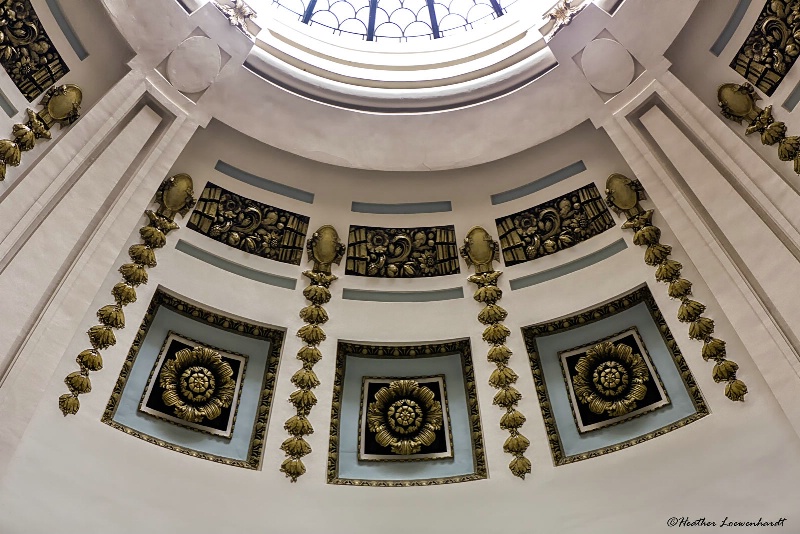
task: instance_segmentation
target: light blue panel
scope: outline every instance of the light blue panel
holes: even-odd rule
[[[571,330],[536,339],[542,369],[554,415],[565,454],[570,456],[612,445],[632,439],[663,427],[695,413],[695,408],[672,357],[644,302],[605,319]],[[580,434],[575,424],[557,352],[591,343],[631,327],[636,326],[667,391],[671,404],[618,425]]]
[[[46,0],[47,4],[62,32],[77,56],[82,61],[88,57],[88,53],[63,12],[58,0]]]
[[[627,248],[626,242],[622,238],[605,247],[571,262],[537,273],[510,280],[510,286],[512,290],[517,290],[551,280],[574,272],[604,260]]]
[[[782,105],[783,108],[791,112],[797,105],[800,100],[800,82],[794,88]]]
[[[722,53],[738,27],[746,13],[752,0],[739,0],[739,1],[725,26],[709,51],[717,57]]]
[[[463,287],[456,287],[447,289],[424,291],[388,291],[364,290],[343,288],[342,299],[351,300],[381,302],[428,302],[450,300],[464,298]]]
[[[3,110],[9,117],[13,117],[16,113],[16,110],[4,93],[0,90],[0,106]]]
[[[491,203],[495,205],[515,200],[534,193],[568,178],[586,170],[585,165],[583,161],[579,161],[546,176],[524,185],[498,194],[491,195]]]
[[[271,192],[297,200],[311,204],[314,202],[314,194],[309,192],[257,176],[237,168],[219,159],[214,169],[240,181]]]
[[[247,459],[253,425],[257,414],[266,364],[270,351],[270,342],[235,334],[186,317],[160,306],[142,344],[128,379],[113,420],[138,431],[174,444],[211,454],[241,460]],[[162,421],[152,416],[139,412],[138,407],[149,376],[165,338],[170,330],[184,335],[197,341],[229,351],[244,354],[249,357],[233,435],[230,439],[205,434]]]
[[[296,279],[259,271],[230,261],[201,249],[183,240],[179,240],[176,245],[176,249],[195,258],[237,275],[259,282],[275,286],[294,290],[297,282]]]
[[[450,201],[423,202],[417,203],[403,203],[389,204],[358,202],[353,201],[351,205],[351,211],[361,213],[384,214],[412,214],[429,213],[448,212],[452,211],[452,206]]]
[[[475,472],[469,415],[460,353],[438,357],[402,359],[366,358],[347,355],[341,407],[338,476],[343,479],[385,480],[412,480],[448,477],[471,474]],[[362,377],[414,377],[444,375],[453,442],[454,458],[408,462],[359,462],[357,457]]]

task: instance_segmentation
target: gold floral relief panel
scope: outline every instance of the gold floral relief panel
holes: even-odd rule
[[[530,261],[543,256],[552,254],[586,240],[614,227],[613,217],[607,208],[597,188],[593,183],[567,194],[523,211],[496,220],[503,258],[506,266],[511,266]]]
[[[800,31],[800,0],[767,0],[753,28],[730,65],[736,71],[768,96],[772,95],[794,64],[800,51],[800,47],[796,37]]]
[[[70,71],[45,31],[32,5],[30,0],[1,0],[0,5],[0,62],[15,84],[29,102],[33,100]]]
[[[300,265],[308,227],[309,217],[258,202],[229,191],[212,183],[208,183],[198,201],[187,227],[224,244],[264,258],[294,265]]]
[[[409,278],[439,276],[460,273],[454,226],[403,228],[384,228],[351,226],[348,240],[346,274],[351,275],[390,278]]]

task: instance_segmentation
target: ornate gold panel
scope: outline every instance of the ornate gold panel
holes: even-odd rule
[[[793,0],[767,0],[750,33],[730,65],[736,71],[768,96],[772,95],[794,64],[800,51],[800,44],[795,37],[800,29],[800,2]]]
[[[309,217],[301,215],[252,200],[208,182],[186,227],[227,245],[258,256],[293,265],[300,265],[309,221]]]
[[[456,274],[460,272],[454,226],[405,228],[384,228],[351,226],[348,240],[346,274],[373,277],[396,278],[410,278]]]
[[[0,62],[15,84],[29,102],[33,100],[70,71],[45,31],[32,5],[31,0],[1,0],[0,6]]]
[[[614,222],[595,184],[590,184],[570,193],[520,212],[496,219],[497,228],[504,261],[507,267],[530,261],[542,256],[552,254],[595,236],[613,227]]]

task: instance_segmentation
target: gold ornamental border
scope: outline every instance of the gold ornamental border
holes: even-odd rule
[[[260,468],[263,447],[271,405],[273,400],[275,383],[285,331],[250,323],[207,310],[182,300],[159,287],[149,305],[123,366],[101,419],[105,424],[150,443],[176,452],[226,465],[256,470]],[[251,436],[247,459],[239,460],[200,451],[167,442],[119,423],[113,420],[129,376],[142,344],[160,306],[213,327],[229,331],[236,334],[270,342],[270,351],[267,357],[258,409]]]
[[[692,374],[653,297],[648,286],[644,285],[629,293],[593,308],[568,317],[524,327],[522,329],[539,402],[555,467],[600,456],[639,444],[687,425],[709,414],[709,410]],[[536,343],[537,337],[568,331],[612,316],[643,302],[645,303],[670,353],[695,408],[695,413],[643,435],[612,445],[573,455],[566,455],[554,417]]]
[[[384,487],[400,487],[425,486],[482,480],[488,478],[477,392],[469,338],[438,343],[415,345],[378,345],[339,341],[337,348],[336,371],[334,380],[327,476],[328,484],[359,486]],[[346,361],[348,355],[390,359],[397,358],[421,358],[450,355],[456,353],[460,354],[471,430],[474,473],[447,477],[412,480],[369,480],[340,478],[338,471],[338,454],[341,407]]]

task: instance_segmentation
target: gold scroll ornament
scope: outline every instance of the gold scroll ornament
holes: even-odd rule
[[[91,391],[90,371],[102,370],[103,362],[100,351],[117,344],[114,329],[122,329],[125,325],[125,319],[122,307],[136,301],[136,287],[148,282],[147,268],[156,267],[155,250],[166,245],[166,234],[180,227],[173,221],[175,214],[186,215],[194,203],[192,178],[186,174],[178,174],[162,182],[155,199],[160,208],[155,212],[149,209],[145,212],[150,222],[139,230],[143,243],[132,245],[128,250],[131,263],[125,263],[118,269],[124,280],[115,285],[111,292],[115,302],[99,309],[96,314],[100,324],[91,327],[87,333],[91,347],[79,353],[76,359],[80,370],[70,373],[64,380],[70,392],[59,397],[59,407],[65,416],[77,413],[80,407],[78,396]]]
[[[478,286],[473,299],[485,305],[478,315],[478,320],[486,327],[482,336],[484,340],[491,345],[487,358],[498,367],[490,375],[489,384],[499,390],[492,403],[506,410],[500,420],[500,427],[510,433],[503,446],[505,452],[511,454],[514,458],[508,466],[514,475],[524,479],[526,474],[531,473],[531,461],[523,455],[531,443],[519,430],[527,419],[516,407],[523,396],[513,385],[519,376],[507,365],[513,352],[504,344],[511,331],[501,323],[507,316],[507,312],[497,304],[503,295],[496,282],[503,272],[494,270],[493,262],[499,260],[499,248],[497,242],[481,227],[476,226],[470,230],[460,251],[468,266],[475,268],[475,274],[469,277],[468,281]]]
[[[311,446],[303,437],[313,433],[313,428],[308,419],[309,413],[318,400],[312,390],[321,383],[312,368],[322,357],[318,345],[327,338],[321,326],[328,321],[328,315],[322,305],[331,300],[330,284],[338,278],[331,273],[331,265],[340,263],[346,249],[334,227],[326,225],[319,228],[307,241],[308,260],[313,262],[313,269],[302,272],[310,281],[309,286],[304,289],[303,294],[311,304],[301,309],[299,316],[306,324],[298,330],[297,335],[306,344],[297,352],[297,357],[302,363],[302,367],[292,376],[291,381],[298,389],[290,395],[289,400],[296,409],[296,414],[285,422],[284,427],[291,436],[280,445],[287,457],[281,464],[280,471],[294,482],[307,471],[301,458],[312,452]]]
[[[606,202],[618,214],[623,213],[627,220],[621,228],[634,230],[633,244],[646,247],[644,261],[649,265],[656,267],[655,277],[657,281],[667,283],[669,297],[681,300],[677,315],[678,320],[689,324],[689,337],[703,342],[702,356],[705,361],[713,360],[715,364],[712,373],[715,382],[726,382],[725,395],[732,401],[743,401],[747,391],[746,384],[735,376],[739,366],[734,362],[726,359],[726,349],[724,340],[713,337],[714,321],[702,315],[706,309],[705,305],[690,298],[692,283],[681,277],[682,264],[669,258],[673,247],[660,243],[661,230],[652,224],[653,209],[645,211],[638,202],[646,198],[643,189],[638,181],[632,180],[620,174],[613,174],[608,177],[606,184]]]

